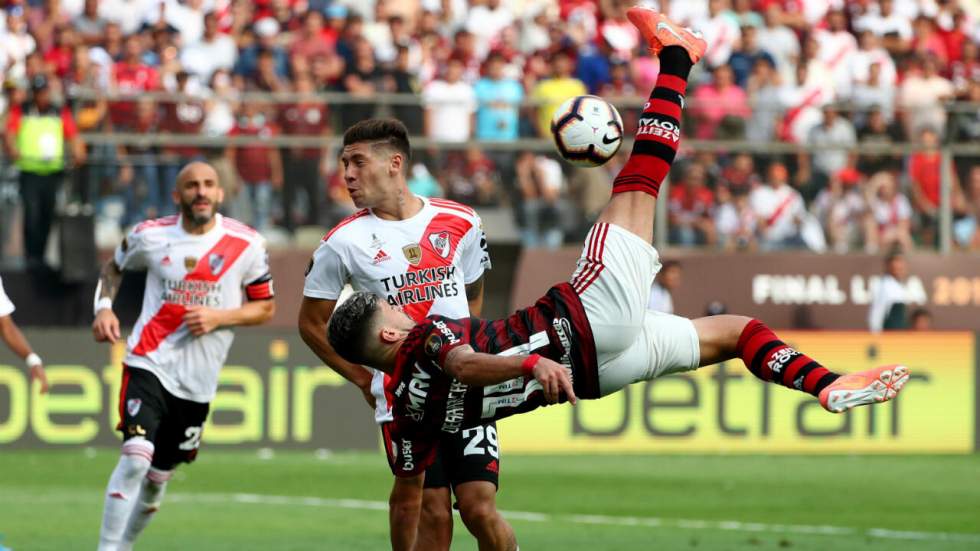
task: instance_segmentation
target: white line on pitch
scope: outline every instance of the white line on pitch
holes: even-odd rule
[[[820,525],[773,524],[725,520],[717,521],[694,519],[673,519],[649,517],[569,514],[556,514],[520,511],[501,511],[502,515],[509,519],[533,522],[564,522],[578,524],[694,529],[711,529],[729,531],[841,536],[860,536],[883,539],[937,541],[980,543],[980,533],[927,532],[923,531],[904,531],[880,528],[862,529],[838,526]],[[247,504],[278,505],[293,505],[347,509],[384,511],[388,509],[387,502],[366,500],[236,493],[232,494],[214,493],[180,493],[166,496],[167,501],[175,501],[205,503],[220,503],[233,502]]]

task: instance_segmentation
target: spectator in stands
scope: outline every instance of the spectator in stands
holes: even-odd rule
[[[866,212],[865,200],[859,188],[863,180],[859,172],[852,169],[844,169],[831,177],[828,186],[819,192],[812,206],[813,214],[821,224],[831,250],[840,254],[848,253],[859,241],[864,230],[864,219]]]
[[[753,74],[755,67],[760,61],[768,63],[771,68],[775,66],[775,59],[760,46],[757,39],[758,33],[757,28],[752,26],[741,27],[741,41],[731,56],[728,64],[733,71],[735,83],[742,88],[747,88],[749,78]]]
[[[761,184],[761,180],[755,170],[754,161],[751,155],[747,153],[738,153],[733,157],[731,162],[721,171],[718,187],[726,187],[731,190],[733,194],[746,194],[756,187]]]
[[[938,61],[941,66],[945,66],[949,60],[949,56],[947,51],[945,42],[937,31],[935,22],[931,17],[921,14],[914,20],[913,27],[913,37],[911,43],[911,51],[920,56],[933,57]]]
[[[426,138],[446,142],[465,142],[472,137],[474,119],[477,108],[477,99],[473,86],[462,80],[465,67],[462,59],[454,56],[448,60],[442,78],[432,81],[422,91],[422,102],[425,107],[424,124]]]
[[[253,78],[258,69],[258,60],[260,52],[267,51],[272,58],[275,73],[279,78],[284,79],[288,77],[288,66],[289,60],[285,50],[278,42],[280,28],[278,22],[270,17],[265,17],[255,22],[252,27],[257,40],[255,43],[249,45],[241,50],[233,71],[236,76],[246,79]]]
[[[424,163],[416,163],[412,165],[411,176],[407,182],[409,190],[415,195],[426,197],[435,197],[437,198],[445,196],[443,190],[436,179],[431,173]]]
[[[695,121],[695,136],[699,139],[740,139],[744,137],[746,119],[751,115],[751,110],[746,92],[735,84],[732,69],[727,65],[720,65],[714,68],[712,82],[697,88],[692,97],[693,103],[690,112]]]
[[[830,71],[833,84],[838,95],[845,98],[850,95],[852,83],[851,60],[858,50],[857,40],[846,28],[846,19],[843,9],[834,7],[827,14],[826,19],[827,29],[817,28],[813,33],[813,38],[819,47],[817,57]]]
[[[751,192],[749,200],[759,222],[760,244],[763,250],[778,250],[790,248],[800,248],[804,246],[801,230],[801,226],[806,214],[805,203],[800,193],[789,185],[786,165],[779,161],[775,161],[769,165],[766,184],[758,187]]]
[[[681,285],[682,269],[680,263],[675,260],[665,260],[662,264],[661,270],[656,276],[652,284],[650,296],[648,301],[647,310],[669,314],[674,314],[674,307],[672,295]]]
[[[92,45],[96,45],[101,42],[107,22],[99,13],[99,0],[85,0],[82,13],[73,20],[72,24],[83,44]]]
[[[908,276],[908,270],[905,258],[899,249],[887,256],[885,260],[884,272],[872,286],[872,297],[869,309],[868,320],[869,330],[874,333],[878,333],[884,330],[903,330],[908,328],[907,305],[911,301],[905,286]]]
[[[955,112],[950,113],[949,127],[946,132],[949,143],[980,143],[980,110],[976,107],[980,102],[980,80],[975,80],[968,85],[968,95],[964,99],[973,105],[960,106]],[[978,161],[976,155],[967,160],[974,163]]]
[[[260,232],[268,230],[272,224],[274,191],[282,188],[283,180],[283,167],[279,149],[266,143],[277,131],[264,111],[265,105],[256,101],[242,103],[241,112],[234,126],[229,133],[230,137],[249,137],[247,145],[229,145],[226,149],[226,157],[235,168],[241,185],[235,209],[247,212],[247,216],[235,215],[247,220]]]
[[[964,216],[954,222],[953,231],[956,244],[962,249],[975,251],[980,250],[980,164],[973,164],[969,171],[967,179],[966,203]]]
[[[928,331],[932,330],[933,318],[931,312],[927,309],[923,307],[914,308],[910,315],[908,329],[915,331]]]
[[[190,73],[182,71],[176,74],[176,93],[191,97],[161,102],[161,122],[159,128],[161,132],[171,135],[176,143],[162,148],[166,155],[164,162],[162,184],[166,186],[173,186],[180,168],[194,160],[205,160],[202,148],[192,145],[183,145],[179,143],[183,136],[195,136],[201,134],[206,115],[204,100],[194,97]]]
[[[447,197],[465,204],[475,206],[486,206],[495,204],[498,199],[496,179],[498,172],[494,163],[479,147],[471,146],[463,152],[453,152],[448,155],[441,178]]]
[[[533,248],[537,247],[554,248],[561,246],[564,237],[561,221],[559,201],[565,185],[561,164],[553,159],[526,150],[518,154],[515,166],[518,187],[521,193],[520,214],[523,222],[521,232],[523,246]]]
[[[715,230],[713,218],[714,196],[706,184],[706,173],[703,164],[692,162],[683,173],[683,180],[670,185],[668,209],[670,236],[670,241],[681,246],[710,245],[715,242]]]
[[[755,142],[772,142],[776,137],[778,122],[782,117],[786,98],[786,91],[775,68],[771,59],[759,58],[754,64],[752,74],[747,82],[746,89],[751,107],[751,115],[746,124],[746,139]]]
[[[289,84],[287,79],[279,75],[276,68],[276,62],[273,50],[262,50],[258,52],[256,69],[251,78],[245,81],[240,87],[247,91],[276,92],[285,92],[289,90]],[[307,60],[300,56],[296,56],[291,60],[294,67],[298,66],[302,67]]]
[[[130,35],[125,38],[124,47],[124,58],[113,66],[112,75],[112,85],[114,90],[127,97],[134,97],[143,92],[156,90],[160,88],[160,80],[158,71],[143,61],[144,48],[141,37],[137,35]],[[110,119],[115,129],[125,131],[132,129],[135,124],[136,105],[132,99],[110,102]]]
[[[505,75],[506,61],[501,52],[491,52],[487,58],[485,66],[485,76],[478,81],[473,88],[478,105],[475,136],[478,140],[499,141],[510,141],[518,138],[519,124],[518,126],[519,107],[524,97],[524,90],[518,81]]]
[[[536,118],[538,135],[542,137],[550,137],[550,122],[555,111],[564,101],[571,97],[586,94],[587,90],[583,82],[572,76],[574,69],[574,60],[573,55],[570,51],[562,49],[551,54],[549,61],[552,72],[551,76],[538,82],[531,93],[531,97],[537,104],[537,114]]]
[[[128,226],[143,220],[161,217],[171,213],[174,206],[169,193],[174,183],[161,180],[161,168],[158,163],[160,148],[135,141],[117,146],[117,160],[119,167],[118,183],[124,186],[128,213],[123,222]],[[157,104],[151,99],[141,97],[137,102],[135,121],[132,132],[144,135],[160,134],[160,118]]]
[[[466,17],[465,28],[474,36],[477,51],[485,53],[490,50],[492,43],[504,29],[512,25],[514,21],[514,12],[512,8],[500,0],[487,0],[482,3],[472,3]]]
[[[919,229],[917,233],[922,243],[931,247],[936,243],[942,178],[942,158],[939,148],[939,136],[935,129],[927,127],[922,129],[919,135],[919,142],[923,148],[910,155],[907,168],[912,202],[919,219]],[[951,205],[954,212],[962,212],[963,208],[962,192],[956,181],[956,173],[952,171]]]
[[[869,13],[857,20],[854,25],[856,30],[869,30],[881,39],[885,48],[893,56],[901,56],[908,52],[911,46],[912,30],[908,17],[895,13],[893,0],[879,0],[878,5],[878,13]]]
[[[324,150],[320,147],[291,146],[283,148],[283,225],[290,233],[299,225],[317,224],[320,210],[321,192],[320,167]],[[323,144],[327,142],[331,132],[326,104],[316,99],[313,81],[309,75],[299,75],[294,79],[295,93],[301,95],[297,102],[281,105],[279,113],[279,126],[283,134],[289,136],[321,137]]]
[[[808,136],[807,145],[817,148],[812,155],[812,170],[811,187],[804,190],[804,195],[812,198],[818,189],[824,186],[829,180],[830,176],[842,170],[849,165],[853,164],[854,153],[850,150],[857,142],[856,133],[853,125],[845,118],[839,115],[837,107],[832,104],[826,104],[823,109],[823,118],[821,123],[811,129]],[[804,153],[801,157],[801,165],[806,166],[809,156]]]
[[[707,43],[706,58],[708,68],[716,68],[728,63],[730,57],[741,37],[739,23],[737,16],[731,9],[731,4],[729,0],[708,0],[708,20],[694,22],[694,27],[701,31]]]
[[[858,130],[858,138],[861,145],[871,144],[878,145],[887,145],[902,141],[899,131],[895,125],[888,124],[885,116],[880,109],[872,108],[867,114],[865,125]],[[901,159],[898,155],[887,153],[862,153],[858,159],[857,166],[859,171],[864,174],[872,174],[884,170],[898,170],[901,165]]]
[[[383,79],[383,91],[390,93],[397,93],[418,95],[420,88],[418,76],[412,61],[412,56],[410,48],[404,45],[398,45],[394,65],[387,70]],[[422,133],[424,126],[424,111],[417,105],[394,105],[392,109],[395,117],[404,123],[408,130],[410,135],[416,135]]]
[[[204,17],[204,32],[202,37],[199,41],[184,48],[179,59],[185,70],[203,80],[208,80],[216,69],[230,70],[234,68],[238,53],[235,41],[229,36],[219,33],[217,17],[214,13],[207,13]]]
[[[302,27],[300,31],[295,33],[295,37],[289,49],[290,56],[301,56],[311,59],[319,55],[328,55],[333,53],[338,39],[337,35],[330,30],[324,28],[324,18],[322,13],[316,10],[307,10],[302,18]]]
[[[732,193],[727,187],[719,187],[717,194],[717,206],[713,218],[716,229],[718,243],[725,250],[735,250],[754,251],[758,245],[756,235],[758,224],[758,219],[749,202],[749,194],[745,192]]]
[[[340,111],[341,124],[345,129],[358,121],[369,118],[374,115],[375,107],[371,99],[376,93],[382,89],[384,75],[382,71],[377,65],[370,43],[362,37],[353,41],[352,58],[347,64],[342,83],[342,89],[360,102],[346,105],[344,109]]]
[[[44,253],[51,225],[54,221],[56,197],[65,176],[66,163],[65,154],[70,150],[70,162],[75,165],[85,164],[85,149],[78,137],[74,119],[68,107],[56,104],[53,100],[48,81],[44,76],[38,75],[31,80],[31,99],[23,105],[12,105],[9,110],[4,137],[7,158],[13,161],[19,169],[19,190],[24,211],[23,218],[23,235],[26,258],[30,268],[41,268],[44,264]]]
[[[764,13],[765,25],[758,30],[757,43],[765,45],[765,51],[771,55],[775,62],[775,67],[783,82],[788,82],[795,79],[795,69],[800,56],[800,44],[798,36],[788,27],[781,23],[780,18],[782,11],[778,4],[774,2],[767,6]]]
[[[938,61],[933,56],[918,57],[912,61],[908,74],[899,88],[898,101],[903,118],[906,135],[913,138],[919,135],[924,127],[932,127],[940,136],[945,131],[946,113],[943,105],[944,101],[953,99],[955,91],[951,82],[939,74]]]
[[[867,80],[855,84],[850,98],[854,111],[852,117],[852,122],[859,127],[864,126],[870,111],[875,110],[882,114],[886,121],[892,121],[894,110],[894,101],[895,91],[893,85],[883,81],[881,76],[882,70],[882,64],[874,63],[868,67],[868,75]]]
[[[893,247],[900,247],[903,251],[912,249],[911,224],[912,208],[907,198],[898,191],[894,176],[888,172],[880,172],[871,176],[865,189],[865,198],[870,213],[866,219],[865,242],[866,252],[875,253],[881,250],[888,250]]]
[[[970,94],[970,86],[980,82],[980,45],[972,40],[964,40],[961,47],[959,59],[957,59],[951,63],[950,68],[951,79],[957,97],[962,98],[968,98]]]

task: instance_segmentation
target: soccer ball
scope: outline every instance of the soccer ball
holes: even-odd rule
[[[556,146],[561,156],[569,163],[580,166],[599,166],[610,160],[620,148],[623,138],[623,124],[620,114],[613,106],[601,98],[591,95],[572,97],[559,106],[552,118],[551,131]]]

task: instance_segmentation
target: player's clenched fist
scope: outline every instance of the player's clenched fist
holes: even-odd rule
[[[195,336],[200,336],[210,332],[217,328],[221,323],[221,312],[217,310],[201,306],[189,306],[183,319],[191,333]]]
[[[103,308],[97,312],[92,328],[94,337],[97,342],[106,342],[115,343],[121,336],[118,318],[110,308]]]
[[[559,399],[560,392],[565,392],[570,403],[575,404],[577,399],[574,393],[573,387],[566,367],[561,364],[547,358],[541,357],[534,366],[533,370],[533,374],[536,380],[542,385],[545,399],[549,403],[556,403]]]

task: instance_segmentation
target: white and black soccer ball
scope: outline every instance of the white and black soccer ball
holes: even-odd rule
[[[551,128],[553,139],[560,154],[566,161],[579,166],[599,166],[607,162],[618,152],[623,140],[623,121],[615,107],[599,97],[591,95],[572,97],[560,105],[552,117]]]

